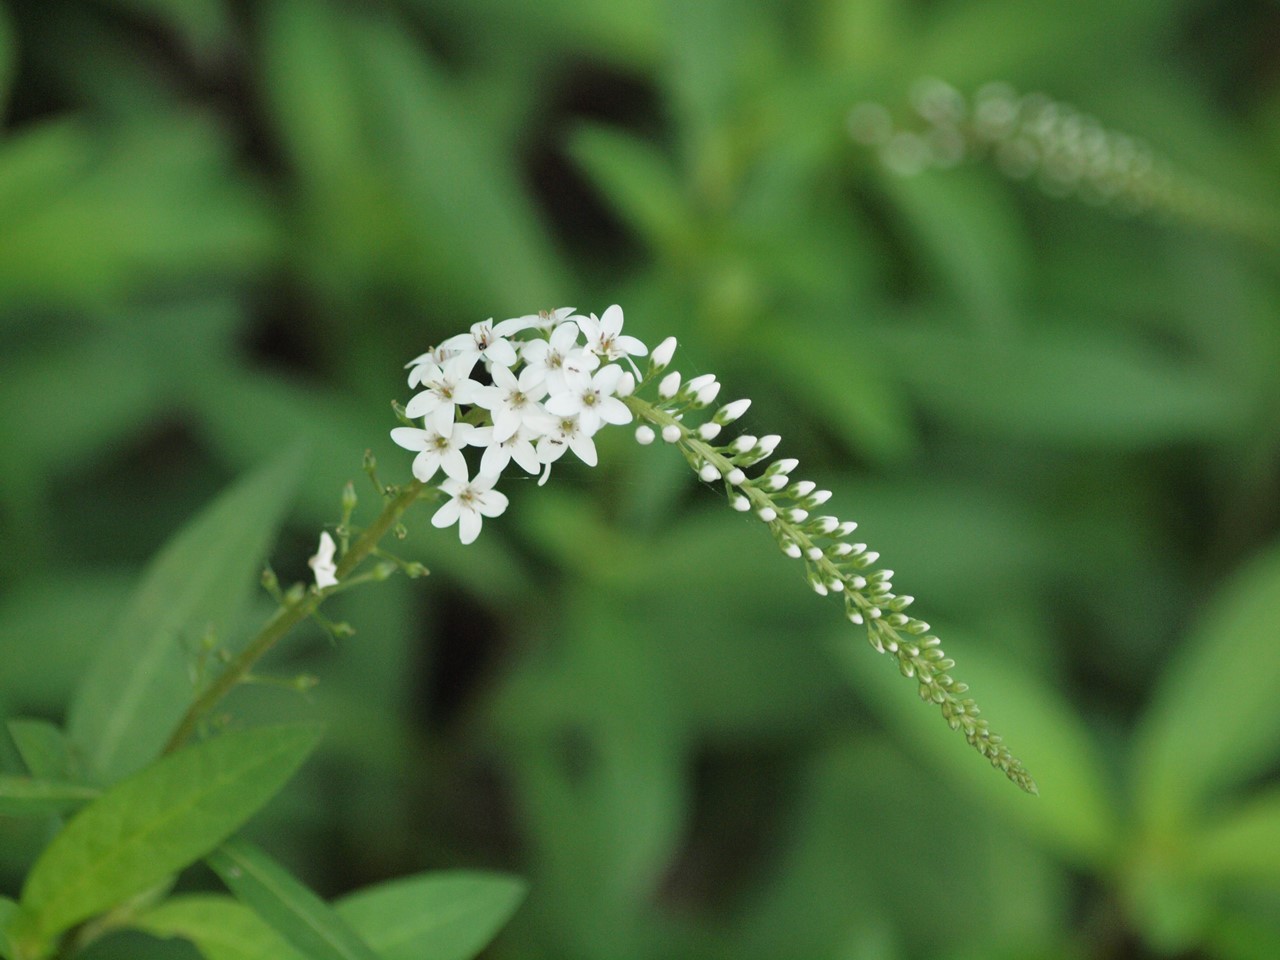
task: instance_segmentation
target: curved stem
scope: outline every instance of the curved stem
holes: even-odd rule
[[[194,701],[185,713],[164,747],[163,753],[168,754],[180,748],[194,735],[200,723],[233,688],[243,681],[257,661],[296,626],[314,614],[330,593],[324,591],[312,591],[295,600],[287,599],[246,646]],[[382,537],[395,525],[406,510],[421,496],[425,484],[415,479],[385,506],[382,512],[351,546],[338,563],[336,574],[339,580],[346,577],[375,550]]]

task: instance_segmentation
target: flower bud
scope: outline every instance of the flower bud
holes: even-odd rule
[[[721,385],[718,381],[714,381],[698,389],[695,397],[696,403],[701,406],[707,406],[713,402],[721,389]]]
[[[642,445],[648,445],[654,442],[656,435],[653,429],[647,425],[639,425],[635,431],[635,438],[638,443]]]
[[[741,512],[745,512],[749,510],[751,505],[749,500],[746,496],[738,495],[731,500],[731,505],[734,510]]]
[[[741,417],[751,405],[751,401],[747,399],[739,399],[723,406],[717,411],[713,418],[715,423],[726,425],[735,421]]]
[[[720,433],[722,428],[720,424],[714,421],[710,421],[700,425],[697,429],[697,433],[701,439],[708,441],[715,439]]]
[[[634,392],[636,385],[635,376],[629,371],[625,371],[619,378],[614,393],[616,397],[624,397],[629,396]]]
[[[734,467],[724,478],[732,485],[737,486],[741,484],[745,481],[746,477],[745,473],[739,468]]]
[[[650,356],[651,369],[656,370],[664,368],[670,363],[678,342],[674,336],[667,336],[652,352]]]
[[[722,478],[719,471],[713,464],[705,463],[699,470],[699,477],[705,482],[711,483]]]
[[[670,424],[663,427],[662,432],[662,437],[665,442],[670,443],[675,443],[681,439],[681,431],[680,427],[674,424]]]
[[[659,384],[658,390],[659,396],[663,399],[670,399],[676,395],[679,391],[681,379],[678,372],[673,371],[662,378]]]

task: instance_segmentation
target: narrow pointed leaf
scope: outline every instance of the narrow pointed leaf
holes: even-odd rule
[[[1280,677],[1280,546],[1275,546],[1241,571],[1213,600],[1160,681],[1157,694],[1140,727],[1134,757],[1139,810],[1150,827],[1169,830],[1195,815],[1195,808],[1211,795],[1272,766],[1280,750],[1280,725],[1270,721]]]
[[[36,942],[45,942],[68,927],[145,890],[208,853],[246,821],[278,791],[315,746],[319,731],[313,726],[281,726],[228,733],[169,756],[115,786],[76,815],[36,861],[22,892],[21,902],[28,919],[24,931]]]
[[[8,722],[9,733],[31,776],[45,780],[77,780],[77,775],[70,745],[61,729],[48,721],[28,719],[16,719]]]
[[[253,910],[230,897],[204,894],[172,898],[139,918],[133,924],[136,928],[161,938],[179,937],[192,942],[207,960],[302,960],[302,955],[298,953],[268,924]]]
[[[297,949],[312,960],[377,960],[377,954],[333,908],[259,848],[244,841],[234,841],[224,845],[210,856],[207,861],[232,892]]]
[[[338,913],[356,929],[383,960],[468,960],[485,947],[512,915],[525,895],[526,885],[516,878],[494,874],[458,872],[426,874],[403,878],[360,891],[341,900],[337,906]]]
[[[0,775],[0,815],[15,816],[40,816],[63,812],[81,805],[97,797],[99,793],[98,789],[62,781]]]
[[[178,533],[154,559],[124,613],[104,638],[69,710],[68,730],[74,744],[83,751],[93,771],[108,782],[129,774],[156,756],[194,695],[188,669],[188,651],[210,628],[222,637],[256,580],[255,574],[283,516],[303,464],[297,448],[232,486]]]

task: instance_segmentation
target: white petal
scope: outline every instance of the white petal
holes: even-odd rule
[[[436,528],[444,528],[452,524],[458,520],[460,512],[460,506],[457,499],[451,499],[440,507],[432,517],[431,522]]]
[[[606,423],[617,425],[625,424],[631,422],[632,418],[631,410],[619,399],[612,397],[606,397],[596,406],[596,413],[600,420]]]
[[[579,458],[585,464],[593,467],[597,465],[598,459],[595,445],[591,437],[581,434],[576,434],[568,440],[570,448]]]
[[[427,482],[433,477],[440,465],[440,459],[437,453],[433,451],[423,450],[415,459],[412,466],[412,471],[416,479],[422,482]]]
[[[475,541],[481,531],[482,519],[479,513],[473,510],[467,510],[461,513],[459,521],[459,538],[462,544],[469,544]]]
[[[645,344],[637,338],[627,335],[618,336],[614,341],[614,346],[616,350],[628,355],[635,356],[643,356],[647,354],[648,350]]]
[[[476,503],[479,513],[486,517],[492,518],[501,515],[507,508],[509,501],[505,494],[495,490],[489,490],[476,499]]]
[[[491,342],[483,353],[486,358],[496,364],[509,367],[517,364],[517,357],[514,347],[506,340],[498,339]]]
[[[566,391],[553,395],[546,400],[544,407],[550,413],[558,417],[569,417],[574,415],[582,409],[582,398],[575,393]]]
[[[405,412],[408,417],[415,419],[428,415],[440,403],[440,399],[433,391],[429,390],[414,395],[406,405]]]
[[[464,457],[460,450],[452,449],[443,453],[440,457],[440,467],[446,475],[453,479],[465,482],[467,478],[467,465]]]
[[[482,473],[500,474],[506,467],[512,458],[514,451],[512,447],[499,444],[492,444],[486,448],[481,458],[480,469]],[[530,472],[537,472],[536,469]]]
[[[615,304],[606,308],[600,319],[600,328],[607,336],[616,337],[620,332],[623,325],[623,311],[619,305]]]
[[[430,435],[428,431],[422,429],[410,427],[397,427],[390,430],[390,436],[394,443],[403,448],[413,451],[420,451],[424,449],[426,438]]]

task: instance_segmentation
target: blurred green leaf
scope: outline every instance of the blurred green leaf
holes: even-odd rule
[[[184,527],[152,561],[124,614],[103,637],[68,711],[68,732],[73,742],[82,750],[94,773],[109,781],[136,770],[157,755],[195,694],[188,669],[194,644],[210,629],[225,643],[225,633],[249,594],[258,567],[289,504],[303,465],[302,452],[295,447],[230,488]]]
[[[204,119],[164,117],[99,136],[88,123],[74,120],[50,122],[0,144],[0,302],[100,305],[119,301],[160,280],[187,280],[214,275],[237,276],[257,268],[274,253],[275,229],[253,188],[230,175],[230,157],[216,130]]]
[[[905,176],[885,170],[877,182],[890,198],[915,242],[910,245],[930,262],[926,275],[937,277],[962,302],[974,319],[973,326],[987,333],[1007,337],[1015,326],[1015,318],[1026,301],[1032,270],[1030,245],[1005,187],[981,171],[958,169]]]
[[[920,326],[901,326],[879,330],[870,338],[869,349],[884,356],[908,385],[912,395],[935,417],[960,427],[998,433],[1011,440],[1110,446],[1148,446],[1176,441],[1215,439],[1240,428],[1246,416],[1244,397],[1217,373],[1190,363],[1174,361],[1154,349],[1138,345],[1128,335],[1091,333],[1084,329],[991,339],[959,336]]]
[[[117,620],[130,586],[129,579],[114,573],[93,573],[64,569],[55,579],[37,578],[8,588],[0,601],[0,648],[5,651],[4,671],[0,673],[0,691],[20,704],[24,710],[40,709],[50,711],[61,709],[83,671],[86,649],[105,624]]]
[[[16,949],[9,936],[9,924],[19,912],[18,904],[7,898],[0,895],[0,957],[4,960],[17,960]]]
[[[1256,881],[1280,888],[1280,861],[1276,854],[1280,849],[1280,790],[1272,789],[1252,799],[1240,808],[1219,815],[1202,828],[1198,836],[1193,837],[1187,859],[1189,867],[1197,874],[1219,879]]]
[[[302,960],[303,955],[299,953],[249,907],[229,897],[207,894],[198,894],[171,898],[136,918],[132,923],[136,928],[162,938],[179,937],[194,943],[207,960]]]
[[[63,812],[79,806],[99,795],[99,789],[66,782],[0,775],[0,815],[31,817]]]
[[[54,839],[33,866],[23,888],[24,932],[42,944],[72,925],[145,890],[204,855],[245,822],[280,789],[319,741],[317,727],[287,726],[230,732],[170,755],[110,789],[78,813]]]
[[[28,770],[34,777],[47,780],[68,780],[74,782],[79,779],[78,766],[73,756],[71,746],[61,728],[47,721],[26,719],[15,719],[7,722],[8,730]]]
[[[493,874],[455,872],[426,874],[401,878],[353,893],[337,904],[338,913],[360,933],[382,960],[466,960],[477,955],[506,923],[525,895],[526,885],[519,879]]]
[[[1189,823],[1206,799],[1273,765],[1280,750],[1280,726],[1267,720],[1280,680],[1280,548],[1274,544],[1235,573],[1216,593],[1162,673],[1154,698],[1140,721],[1131,762],[1139,815],[1148,828],[1160,833]]]
[[[235,840],[224,844],[206,860],[233,893],[296,949],[312,960],[378,960],[376,953],[343,918],[310,889],[258,847],[245,841]]]
[[[569,140],[569,151],[640,237],[659,255],[676,259],[688,255],[696,239],[688,203],[676,172],[655,145],[628,134],[602,126],[583,126],[574,131]]]

